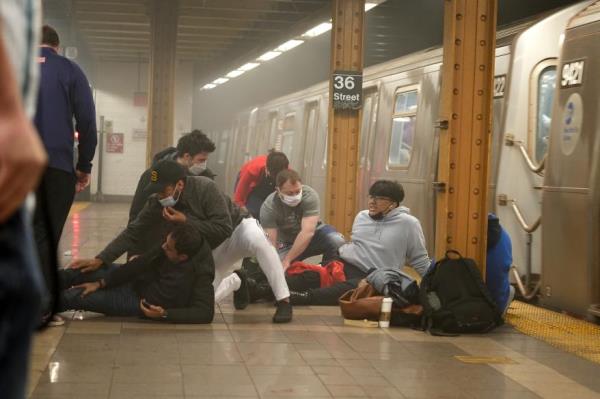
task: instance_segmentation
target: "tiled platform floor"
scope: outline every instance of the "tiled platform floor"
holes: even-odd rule
[[[147,322],[135,319],[101,318],[69,321],[64,327],[51,328],[36,337],[33,354],[30,386],[31,398],[103,398],[283,398],[541,398],[600,398],[600,365],[560,351],[542,342],[521,334],[507,325],[485,336],[437,337],[406,329],[370,329],[343,326],[338,309],[332,307],[296,308],[292,324],[276,325],[271,323],[272,307],[265,304],[253,305],[243,311],[235,311],[230,304],[220,305],[213,325],[177,325]],[[70,250],[78,257],[94,256],[125,224],[127,207],[121,204],[94,204],[71,216],[65,231],[62,251]],[[508,358],[509,364],[467,364],[455,359],[456,354]]]

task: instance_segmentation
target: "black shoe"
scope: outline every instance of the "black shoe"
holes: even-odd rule
[[[239,276],[241,283],[240,288],[234,292],[234,305],[235,309],[239,310],[243,310],[249,305],[250,299],[246,274],[244,270],[237,270],[233,272]]]
[[[295,291],[290,291],[290,300],[291,304],[295,306],[298,305],[302,306],[306,306],[311,304],[311,295],[310,291],[303,291],[299,292]]]
[[[277,308],[275,313],[273,317],[273,323],[287,323],[291,321],[293,312],[292,307],[290,303],[286,301],[278,301],[277,304]]]
[[[248,280],[248,287],[250,298],[250,302],[253,303],[260,300],[273,301],[275,300],[272,290],[268,282],[256,282],[253,278],[248,277],[247,282]]]

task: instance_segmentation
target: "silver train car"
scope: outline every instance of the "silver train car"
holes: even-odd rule
[[[523,297],[533,298],[541,292],[545,304],[586,316],[589,307],[600,301],[597,287],[600,283],[598,244],[600,220],[598,145],[595,125],[582,133],[575,153],[587,151],[586,155],[565,155],[560,150],[560,118],[553,123],[554,115],[564,115],[564,105],[553,99],[585,87],[589,91],[579,94],[587,109],[597,108],[598,79],[593,75],[599,68],[591,61],[586,61],[586,82],[565,90],[558,89],[561,43],[568,57],[597,57],[600,50],[596,36],[576,40],[574,32],[583,28],[569,25],[569,21],[582,20],[578,15],[586,14],[585,30],[599,19],[598,2],[585,1],[546,15],[499,31],[497,35],[488,209],[497,213],[513,241],[514,277]],[[427,50],[367,68],[363,72],[363,100],[359,158],[358,209],[365,209],[369,184],[379,179],[393,179],[402,183],[407,194],[405,204],[422,223],[429,250],[433,252],[435,221],[435,195],[432,184],[436,180],[438,139],[434,125],[438,115],[441,82],[442,48]],[[285,152],[305,183],[322,193],[326,192],[327,149],[328,81],[236,114],[233,125],[209,133],[217,145],[217,155],[210,160],[210,167],[218,174],[217,182],[226,193],[231,194],[237,173],[244,162],[273,148]],[[558,289],[567,283],[561,276],[567,272],[571,277],[571,288]],[[572,247],[561,245],[569,239],[578,241]],[[568,44],[581,43],[577,53]],[[588,111],[586,118],[600,114]],[[577,218],[565,210],[573,208]],[[585,234],[589,241],[576,240]],[[579,255],[569,257],[569,253],[576,250]],[[587,287],[594,277],[594,289]],[[590,227],[582,233],[583,225]],[[567,234],[566,226],[573,227]]]

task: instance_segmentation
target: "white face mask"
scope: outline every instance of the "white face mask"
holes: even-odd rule
[[[207,166],[207,162],[205,161],[200,163],[195,163],[190,167],[189,168],[189,172],[193,175],[197,176],[199,175],[206,170]]]
[[[296,206],[301,202],[302,198],[302,189],[298,194],[294,196],[290,196],[280,193],[279,194],[281,201],[286,205],[291,207],[295,207]]]
[[[178,201],[181,195],[181,191],[177,190],[178,196],[177,194],[177,199],[174,198],[174,194],[170,196],[163,199],[160,199],[159,202],[163,208],[170,207],[174,207]]]

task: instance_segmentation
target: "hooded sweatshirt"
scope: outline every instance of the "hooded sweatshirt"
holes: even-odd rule
[[[351,241],[340,247],[339,252],[342,259],[356,266],[365,272],[374,269],[402,269],[405,264],[412,266],[421,276],[425,274],[430,264],[430,259],[426,250],[424,236],[419,220],[410,214],[408,208],[402,206],[392,210],[380,220],[375,220],[370,217],[367,209],[358,213],[353,224]]]

